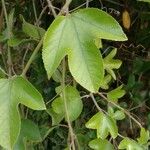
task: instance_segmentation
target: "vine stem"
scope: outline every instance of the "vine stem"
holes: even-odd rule
[[[40,49],[43,43],[44,35],[41,40],[39,42],[37,46],[34,50],[31,56],[23,70],[21,75],[24,76],[25,76],[28,70],[36,55]],[[56,18],[56,13],[54,9],[53,10],[53,6],[51,2],[52,1],[47,0],[48,4],[49,4],[52,6],[50,7],[52,11],[55,18]],[[37,24],[37,19],[36,22]]]
[[[68,14],[69,6],[72,1],[73,0],[66,0],[66,2],[62,8],[58,15],[61,15],[65,13],[66,14]]]
[[[10,39],[11,35],[11,33],[9,25],[8,17],[5,4],[5,0],[2,0],[2,6],[4,11],[5,21],[6,19],[6,24],[8,32],[8,39]],[[9,78],[12,74],[11,69],[12,66],[11,53],[9,45],[7,49],[7,53],[8,61],[7,59],[8,66],[8,70]]]
[[[47,0],[48,6],[50,10],[51,10],[54,17],[56,18],[57,15],[55,10],[52,4],[51,0]]]
[[[141,128],[142,128],[142,125],[139,123],[141,122],[139,122],[126,110],[115,103],[111,101],[108,100],[106,96],[105,97],[102,93],[98,93],[98,95],[100,95],[103,99],[117,107],[117,108],[121,110],[128,116]]]
[[[25,76],[25,75],[27,72],[29,68],[37,53],[41,47],[43,42],[43,38],[42,38],[35,49],[34,50],[32,54],[25,67],[23,70],[21,75],[24,76]]]
[[[101,112],[103,112],[107,114],[107,112],[106,112],[102,109],[101,109],[95,99],[93,94],[91,93],[90,92],[90,96],[93,101],[93,102],[98,110]]]
[[[65,57],[62,62],[62,68],[63,66],[62,71],[62,93],[64,104],[66,117],[69,129],[70,137],[71,137],[72,149],[75,150],[74,135],[73,130],[71,124],[71,123],[68,112],[67,103],[66,97],[66,93],[65,88],[66,90],[65,83],[65,78],[66,66]]]
[[[69,146],[69,150],[75,150],[75,140],[74,142],[75,137],[71,123],[68,112],[67,104],[66,95],[65,87],[66,89],[65,84],[65,80],[66,66],[65,57],[62,62],[62,84],[61,82],[62,88],[62,93],[64,104],[66,117],[69,129],[69,132],[71,140],[71,144],[67,145]],[[65,11],[66,16],[69,12],[69,6],[72,1],[73,0],[66,0],[66,2],[64,6],[62,8],[58,15],[60,15],[64,14]]]

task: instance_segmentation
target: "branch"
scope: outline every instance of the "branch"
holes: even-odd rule
[[[54,17],[55,19],[57,15],[55,10],[52,4],[51,0],[47,0],[48,6],[51,11],[52,11]]]
[[[41,47],[43,42],[43,38],[42,38],[35,49],[34,50],[32,54],[25,67],[23,70],[21,75],[24,76],[25,76],[25,75],[27,72],[29,68],[35,57],[37,53]]]
[[[72,1],[73,0],[66,0],[66,2],[62,8],[58,15],[67,14],[68,14],[69,6]]]
[[[102,93],[98,93],[103,99],[117,107],[117,108],[121,110],[128,116],[141,128],[142,128],[142,127],[141,123],[136,120],[129,112],[115,103],[111,101],[108,100],[106,96],[105,97]]]

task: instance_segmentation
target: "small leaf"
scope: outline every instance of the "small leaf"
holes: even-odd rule
[[[14,77],[7,79],[0,79],[0,125],[1,125],[0,130],[0,145],[5,148],[8,149],[12,149],[18,137],[20,129],[20,118],[18,108],[18,106],[20,103],[32,109],[37,110],[41,110],[45,109],[45,106],[41,94],[33,87],[34,86],[22,77],[20,76],[14,76]]]
[[[105,139],[108,135],[110,131],[111,136],[114,138],[116,138],[118,134],[118,130],[115,120],[114,121],[111,117],[107,116],[101,112],[99,112],[93,116],[86,124],[86,127],[92,129],[96,129],[97,131],[97,137],[103,139]]]
[[[64,103],[61,97],[59,97],[55,99],[52,103],[52,108],[55,113],[60,114],[65,114],[64,105]]]
[[[107,93],[107,96],[108,100],[112,101],[117,102],[119,98],[123,97],[125,94],[125,90],[122,89],[123,85],[120,86],[113,90]]]
[[[141,128],[140,137],[137,139],[139,144],[143,145],[147,143],[149,139],[149,131],[147,129],[147,131],[143,128]]]
[[[42,140],[41,137],[39,129],[37,125],[31,121],[27,119],[23,119],[21,122],[21,129],[20,134],[18,138],[17,143],[15,145],[14,150],[23,150],[27,149],[25,148],[26,146],[27,140],[34,142],[38,142]]]
[[[139,144],[135,141],[128,138],[124,138],[120,143],[118,148],[120,149],[133,150],[144,150],[144,148]]]
[[[114,113],[113,118],[116,120],[122,120],[126,117],[125,116],[124,112],[118,110]]]
[[[100,86],[102,89],[108,89],[109,87],[108,83],[109,84],[111,80],[112,79],[110,75],[109,74],[105,76]]]
[[[108,108],[108,113],[110,116],[111,117],[116,120],[122,120],[126,117],[125,116],[124,112],[123,112],[119,110],[118,110],[114,112],[113,108],[111,107]]]
[[[128,80],[127,86],[126,86],[128,90],[132,90],[132,89],[136,83],[135,76],[134,74],[130,74]]]
[[[45,30],[43,28],[39,27],[36,26],[29,23],[24,20],[23,16],[21,16],[22,21],[23,19],[22,29],[24,33],[25,33],[30,37],[31,37],[36,40],[40,40],[44,35],[45,34]]]
[[[113,70],[113,69],[117,69],[121,66],[122,62],[121,61],[117,59],[113,59],[113,58],[116,54],[117,53],[117,49],[115,47],[104,59],[104,67],[109,74],[116,80],[116,76]]]
[[[79,93],[76,88],[69,86],[68,85],[65,89],[66,100],[67,104],[67,109],[69,116],[70,120],[73,121],[77,119],[81,113],[82,111],[83,106],[80,95],[79,94]],[[64,116],[65,118],[65,110],[64,101],[62,97],[59,97],[55,99],[52,103],[52,108],[54,112],[60,115],[60,114]],[[78,107],[75,107],[76,106]]]
[[[93,149],[94,150],[114,150],[114,147],[113,146],[108,140],[104,139],[103,140],[99,138],[100,139],[95,139],[89,142],[89,147]]]
[[[33,40],[29,39],[21,39],[13,37],[12,38],[8,40],[8,44],[10,47],[14,47],[18,46],[23,43],[25,43]]]
[[[64,111],[63,113],[59,113],[59,114],[55,112],[52,108],[48,109],[47,108],[47,113],[51,116],[52,120],[52,126],[58,125],[63,119],[64,117]]]

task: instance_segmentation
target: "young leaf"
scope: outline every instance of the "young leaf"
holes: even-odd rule
[[[51,116],[52,120],[52,126],[58,125],[63,119],[64,117],[64,112],[60,113],[59,114],[55,112],[52,108],[48,109],[47,108],[47,113]]]
[[[117,102],[119,98],[123,97],[125,94],[125,90],[122,89],[123,85],[120,86],[113,90],[107,93],[107,96],[108,100],[112,101]]]
[[[77,119],[81,113],[82,111],[83,105],[81,99],[81,98],[78,91],[77,92],[76,88],[69,86],[68,85],[65,89],[66,97],[67,106],[67,110],[69,115],[70,121],[73,121]],[[58,97],[60,98],[56,98],[52,103],[52,107],[53,111],[59,115],[61,114],[62,115],[65,117],[65,110],[64,101],[62,97]],[[76,106],[78,107],[75,107]]]
[[[103,39],[116,40],[123,41],[127,39],[121,28],[117,22],[110,16],[106,13],[100,10],[92,8],[83,9],[71,14],[67,16],[61,16],[57,17],[51,25],[46,33],[44,40],[43,47],[43,54],[42,52],[43,57],[44,65],[47,72],[49,78],[50,78],[58,66],[65,55],[68,55],[69,67],[71,73],[77,82],[91,92],[95,92],[99,89],[101,81],[103,80],[104,72],[102,57],[100,53],[98,48],[96,47],[94,39]]]
[[[114,121],[111,117],[107,116],[101,112],[99,112],[93,116],[86,124],[86,127],[92,129],[96,129],[97,131],[97,138],[105,139],[108,135],[110,131],[111,136],[114,138],[116,138],[118,133],[118,130],[115,120]]]
[[[18,106],[20,103],[32,109],[37,110],[41,110],[45,109],[45,107],[42,96],[41,95],[32,85],[31,83],[30,83],[22,77],[20,76],[14,76],[14,77],[7,79],[0,79],[0,125],[0,145],[5,148],[8,149],[12,149],[18,137],[20,129],[20,118],[18,108]]]
[[[42,140],[41,137],[39,129],[37,125],[31,121],[27,119],[23,119],[21,122],[21,127],[20,134],[16,143],[14,147],[14,150],[26,150],[26,148],[27,140],[34,142],[38,142]]]
[[[108,85],[111,80],[112,79],[110,75],[109,74],[105,76],[100,86],[102,89],[108,89],[109,87],[109,85]]]
[[[149,131],[147,129],[147,131],[143,128],[141,128],[140,137],[136,140],[138,140],[138,143],[142,145],[147,143],[149,139]]]
[[[117,53],[117,49],[116,48],[112,50],[104,59],[104,67],[109,74],[116,80],[116,76],[113,70],[113,69],[117,69],[121,66],[122,62],[121,61],[117,59],[113,59],[113,58],[116,54]]]
[[[124,112],[123,112],[119,110],[117,110],[112,117],[116,120],[122,120],[126,117],[125,116]]]
[[[99,138],[100,139],[95,139],[89,142],[89,147],[93,149],[94,150],[114,150],[114,147],[113,146],[108,140],[104,139],[103,140]]]
[[[110,108],[109,106],[108,111],[109,116],[116,120],[122,120],[126,117],[125,116],[124,112],[123,112],[119,110],[118,110],[114,112],[113,108],[111,106]]]
[[[23,21],[22,28],[23,32],[27,34],[29,36],[36,40],[40,40],[44,35],[45,34],[45,30],[43,28],[39,27],[36,26],[29,23],[24,20],[23,16],[21,16],[21,18]]]
[[[128,138],[124,138],[120,143],[118,148],[120,149],[133,150],[144,150],[144,148],[139,144],[135,141]]]

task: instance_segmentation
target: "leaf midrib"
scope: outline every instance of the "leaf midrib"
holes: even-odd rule
[[[82,50],[83,49],[81,43],[79,36],[79,34],[77,30],[75,22],[74,23],[73,19],[70,19],[74,27],[75,28],[73,28],[76,34],[77,40],[79,44],[79,46]],[[83,63],[84,61],[84,66],[86,66],[86,70],[89,70],[87,71],[89,78],[90,76],[90,80],[93,90],[95,90],[95,87],[94,89],[93,84],[90,73],[88,72],[90,72],[88,67],[86,63],[85,62],[84,60]],[[81,55],[84,56],[83,52],[81,51],[80,50]],[[85,57],[81,57],[84,58],[85,58]]]

